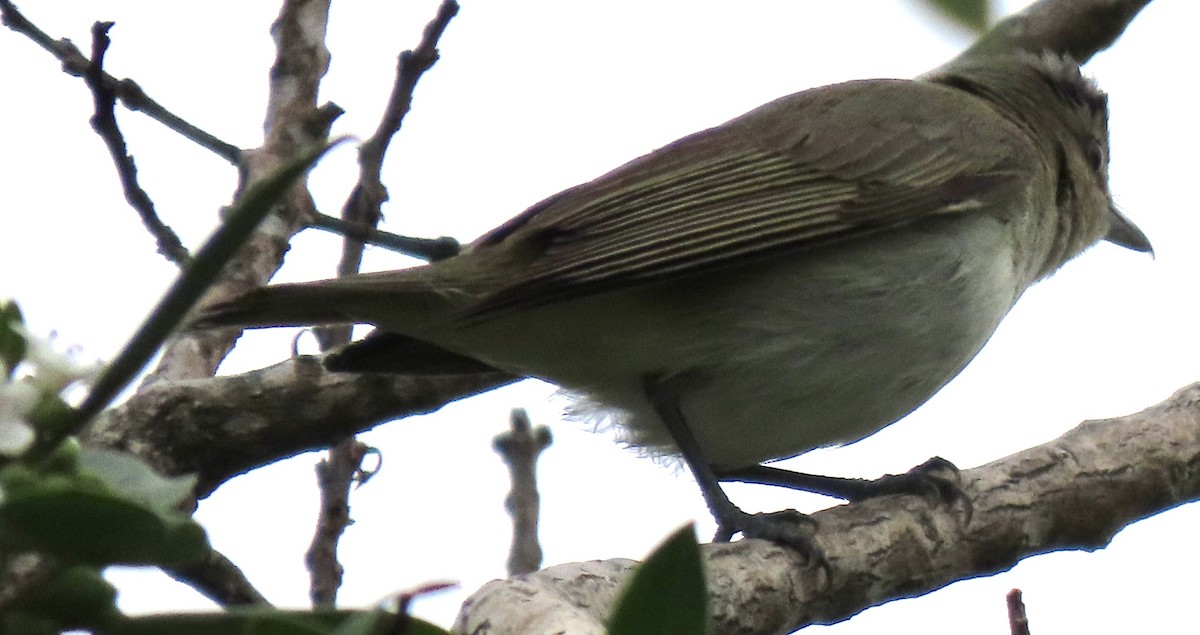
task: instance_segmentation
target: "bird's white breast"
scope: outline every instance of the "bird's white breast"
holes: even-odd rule
[[[1024,288],[1015,278],[1008,226],[987,215],[971,215],[956,220],[913,227],[807,255],[786,257],[725,272],[709,281],[678,282],[675,289],[651,291],[659,302],[680,305],[657,323],[631,315],[621,335],[599,335],[609,353],[659,376],[678,397],[685,417],[710,462],[720,467],[737,467],[800,454],[813,448],[856,441],[905,416],[948,382],[977,354]],[[640,389],[625,377],[571,368],[561,382],[585,395],[578,409],[587,414],[607,413],[623,426],[631,443],[654,452],[671,450],[668,436]]]
[[[907,415],[956,375],[979,351],[1028,283],[1017,276],[1010,225],[984,213],[939,218],[798,254],[782,255],[718,272],[647,286],[605,293],[525,311],[518,316],[494,319],[466,331],[454,331],[451,344],[501,368],[554,381],[577,397],[575,411],[580,418],[609,420],[622,428],[629,443],[654,453],[674,451],[671,441],[645,395],[645,377],[656,377],[677,397],[688,424],[710,462],[719,467],[738,467],[799,454],[815,448],[858,440]]]

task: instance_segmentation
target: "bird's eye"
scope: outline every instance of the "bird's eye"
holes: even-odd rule
[[[1089,167],[1094,172],[1099,173],[1107,166],[1107,159],[1105,149],[1100,142],[1093,140],[1086,145],[1085,152]]]

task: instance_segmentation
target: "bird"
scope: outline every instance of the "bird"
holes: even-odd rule
[[[196,328],[372,324],[376,331],[327,358],[330,369],[351,372],[400,371],[432,359],[434,372],[494,368],[559,384],[572,399],[571,417],[614,423],[626,443],[651,456],[683,456],[718,524],[717,540],[735,536],[776,538],[812,552],[812,543],[779,523],[803,524],[803,513],[747,514],[731,502],[720,487],[721,480],[789,481],[766,463],[860,440],[905,417],[948,383],[977,354],[1024,291],[1100,240],[1152,254],[1148,237],[1114,205],[1108,186],[1107,97],[1067,55],[1020,52],[959,61],[915,79],[868,79],[818,87],[782,97],[720,125],[692,134],[537,203],[446,259],[411,268],[302,283],[269,285],[201,311]]]

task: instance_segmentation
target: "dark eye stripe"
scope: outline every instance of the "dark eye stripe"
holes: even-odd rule
[[[1060,144],[1056,146],[1057,164],[1057,174],[1056,203],[1057,207],[1061,209],[1069,205],[1073,199],[1075,194],[1075,186],[1067,162],[1066,150]]]
[[[1086,152],[1089,165],[1093,172],[1097,173],[1101,173],[1107,165],[1106,157],[1106,153],[1104,148],[1099,141],[1093,139],[1087,146]]]

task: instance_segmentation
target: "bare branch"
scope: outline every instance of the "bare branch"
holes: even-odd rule
[[[1200,383],[1140,413],[1112,420],[1085,422],[1057,440],[962,473],[964,489],[974,503],[974,516],[967,527],[951,509],[934,507],[918,496],[891,496],[836,507],[814,514],[819,526],[816,538],[833,572],[831,580],[790,549],[757,539],[704,546],[715,633],[789,633],[808,624],[833,624],[886,601],[926,594],[958,580],[1006,571],[1023,558],[1052,551],[1102,549],[1119,530],[1134,522],[1200,497]],[[636,563],[627,560],[566,564],[486,585],[464,604],[455,632],[496,634],[603,633],[603,625],[623,584]]]
[[[344,570],[337,558],[337,546],[342,534],[351,523],[349,500],[349,492],[352,484],[364,482],[362,466],[363,459],[372,449],[352,436],[343,440],[328,451],[328,458],[322,460],[316,467],[321,500],[316,531],[305,558],[310,575],[310,597],[314,607],[334,607]]]
[[[375,245],[395,252],[428,261],[436,261],[456,255],[462,250],[459,241],[450,237],[442,237],[431,239],[402,236],[315,212],[310,220],[309,227],[335,233],[363,243]]]
[[[511,415],[510,430],[495,437],[493,445],[509,469],[512,486],[505,500],[505,506],[513,520],[513,536],[507,567],[510,576],[535,571],[541,567],[542,553],[538,537],[538,527],[540,498],[537,487],[536,474],[536,465],[538,457],[552,442],[550,430],[545,426],[531,427],[528,415],[523,409],[514,409]]]
[[[283,149],[290,154],[293,146],[298,147],[311,143],[314,137],[324,137],[331,115],[317,108],[316,102],[320,81],[327,70],[330,56],[324,41],[328,20],[329,2],[324,0],[289,0],[284,2],[279,15],[271,28],[276,47],[276,57],[271,69],[267,111],[264,126],[267,144],[265,150],[275,153]]]
[[[325,370],[318,358],[302,357],[243,375],[157,382],[144,386],[123,405],[106,411],[81,435],[84,443],[134,452],[166,475],[192,474],[198,475],[197,497],[202,498],[229,478],[298,453],[330,447],[350,435],[407,415],[429,413],[452,401],[508,384],[520,378],[498,372],[473,375],[424,377],[397,375],[332,373]]]
[[[411,104],[411,95],[418,77],[433,64],[437,57],[435,42],[459,7],[453,0],[445,0],[434,22],[428,26],[416,53],[409,51],[402,54],[397,85],[405,88],[401,91],[394,88],[383,119],[376,133],[360,149],[360,179],[343,210],[343,225],[373,231],[381,218],[380,206],[387,196],[380,179],[383,154],[391,138],[399,128],[403,116]],[[329,450],[327,459],[318,466],[319,482],[322,498],[317,530],[306,559],[310,572],[312,601],[315,606],[333,606],[344,569],[337,560],[337,544],[349,521],[349,487],[359,473],[362,457],[368,448],[351,437],[341,441]],[[347,237],[343,244],[343,252],[338,267],[338,276],[352,275],[360,270],[364,243]],[[348,343],[351,338],[351,326],[317,328],[315,332],[323,351],[327,351]],[[370,191],[374,196],[363,195]]]
[[[271,71],[264,146],[241,153],[239,195],[249,185],[270,174],[282,163],[302,149],[325,140],[330,123],[340,110],[333,106],[317,107],[316,100],[320,81],[328,68],[329,54],[324,42],[329,0],[291,0],[284,3],[272,30],[276,43],[276,58]],[[230,298],[266,283],[279,268],[293,235],[302,229],[315,208],[311,195],[303,185],[297,185],[223,272],[223,277],[210,290],[205,301],[212,302]],[[232,347],[240,330],[209,330],[176,334],[165,346],[158,367],[146,377],[145,385],[165,380],[192,379],[211,376]]]
[[[163,567],[163,571],[173,578],[193,588],[223,607],[242,606],[270,606],[269,602],[249,581],[239,567],[216,550],[210,550],[208,559],[204,562],[174,567]]]
[[[422,39],[415,49],[404,51],[398,58],[397,75],[384,115],[374,134],[365,142],[360,150],[360,164],[365,172],[371,172],[376,182],[379,177],[379,170],[392,137],[399,131],[404,117],[410,109],[415,88],[421,76],[435,64],[439,56],[436,46],[449,22],[458,12],[459,6],[455,0],[443,0],[434,19],[425,27]]]
[[[1020,589],[1012,589],[1006,596],[1010,629],[1011,635],[1030,635],[1030,629],[1025,606],[1023,602],[1022,593]]]
[[[91,125],[103,140],[115,164],[126,199],[139,215],[144,224],[157,241],[159,253],[181,268],[191,259],[189,253],[173,230],[159,219],[152,200],[138,182],[136,165],[133,158],[128,154],[126,143],[117,123],[114,110],[116,95],[104,83],[103,59],[109,45],[108,30],[113,26],[113,22],[96,22],[92,28],[93,42],[92,56],[84,74],[84,79],[93,95],[96,112],[91,119]]]
[[[236,146],[223,141],[174,114],[148,96],[137,83],[129,79],[119,80],[103,72],[101,79],[106,91],[113,93],[130,110],[142,112],[165,126],[235,165],[239,163],[241,150]],[[54,39],[27,19],[10,0],[0,0],[0,21],[11,29],[28,37],[62,62],[63,72],[78,77],[84,77],[90,62],[69,39]]]
[[[400,128],[404,117],[410,109],[414,90],[419,79],[438,60],[437,43],[449,22],[459,10],[456,0],[443,0],[434,19],[426,26],[421,41],[415,49],[404,51],[398,58],[396,79],[383,116],[375,132],[359,149],[360,177],[342,211],[342,220],[350,224],[359,224],[374,228],[382,217],[381,206],[389,198],[386,188],[381,181],[382,163],[391,140]],[[417,247],[421,250],[410,255],[425,256],[432,260],[445,256],[446,249],[452,246],[457,254],[457,240],[452,243],[440,240],[427,243],[408,243],[408,248]],[[342,268],[361,259],[362,246],[359,242],[357,250],[343,252]]]
[[[1149,4],[1150,0],[1080,0],[1076,1],[1042,0],[1027,7],[1024,11],[1004,19],[992,28],[971,47],[945,66],[951,66],[961,61],[1003,52],[1020,51],[1035,52],[1048,51],[1068,55],[1081,64],[1089,60],[1095,53],[1112,45],[1140,10]]]

